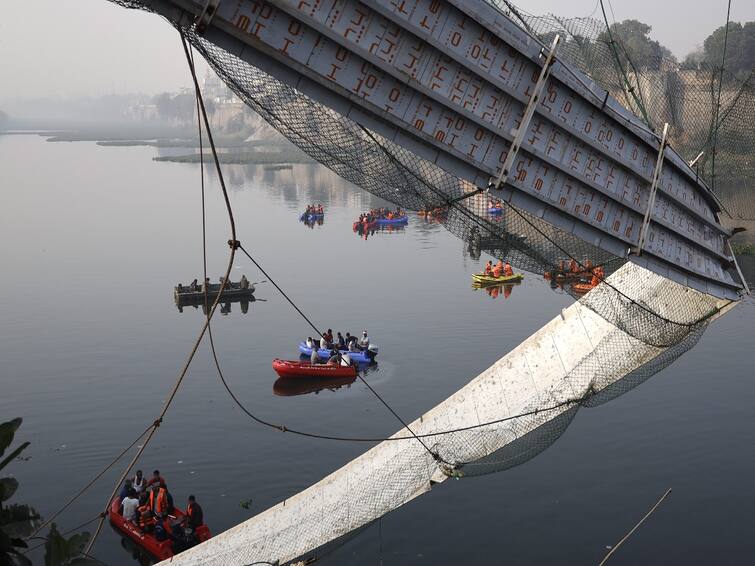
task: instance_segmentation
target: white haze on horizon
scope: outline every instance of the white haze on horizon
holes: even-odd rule
[[[0,108],[11,99],[67,99],[89,96],[94,97],[112,94],[173,92],[190,85],[190,79],[177,32],[160,17],[138,10],[128,10],[105,0],[34,0],[12,3],[0,21]],[[715,29],[723,25],[726,17],[726,0],[707,2],[683,0],[635,0],[629,1],[612,0],[613,16],[618,21],[633,17],[653,26],[652,37],[668,47],[680,59],[693,50]],[[565,17],[587,16],[603,18],[596,0],[516,0],[515,4],[533,14],[552,12]],[[734,0],[732,4],[732,21],[755,21],[755,1]],[[198,69],[201,77],[205,73],[206,65],[203,61]]]

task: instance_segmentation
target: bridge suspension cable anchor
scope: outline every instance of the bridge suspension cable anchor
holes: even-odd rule
[[[561,39],[559,35],[556,35],[552,43],[529,101],[524,112],[519,126],[512,133],[514,137],[499,175],[495,181],[491,180],[490,186],[500,191],[507,181],[510,172],[514,162],[528,129],[536,108],[540,100],[540,95],[550,75],[552,65],[555,61],[555,55]]]

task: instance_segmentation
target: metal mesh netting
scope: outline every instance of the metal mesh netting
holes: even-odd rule
[[[645,277],[628,276],[624,259],[608,253],[520,209],[507,205],[502,216],[488,216],[488,198],[478,189],[331,110],[204,39],[192,29],[183,29],[193,46],[199,50],[219,76],[251,108],[298,147],[342,177],[376,195],[409,210],[440,210],[435,219],[464,241],[471,256],[479,258],[483,252],[509,260],[514,267],[545,276],[565,260],[604,266],[606,278],[586,294],[551,278],[550,285],[561,286],[597,317],[590,320],[607,330],[594,345],[563,377],[542,391],[534,389],[517,417],[432,436],[431,446],[450,475],[475,475],[503,470],[526,461],[554,442],[571,422],[579,407],[600,404],[642,383],[694,345],[724,303],[647,271]],[[249,537],[247,549],[264,547],[267,558],[275,559],[305,539],[320,540],[322,533],[309,530],[314,522],[324,532],[346,535],[349,525],[363,526],[406,500],[405,494],[423,492],[436,463],[418,442],[392,442],[392,458],[351,481],[359,484],[362,496],[357,508],[350,502],[320,503],[316,516],[290,525],[269,537],[256,531]],[[614,68],[604,61],[605,52],[594,39],[590,50],[575,40],[567,43],[562,55],[606,85],[633,109],[633,97],[627,98]],[[554,17],[522,16],[528,27],[541,38],[552,31],[565,30],[573,36],[598,38],[604,28],[594,20],[564,20]],[[696,131],[690,112],[676,110],[681,124],[677,147],[691,147],[705,140],[707,134]],[[737,112],[751,112],[752,94],[743,87],[737,99],[733,99],[718,134],[720,140],[729,135],[723,126],[734,128]],[[644,102],[656,118],[668,121],[669,103],[659,96],[657,103]],[[657,86],[655,77],[647,80],[643,98],[650,99]],[[129,7],[140,7],[137,2],[114,0]],[[665,78],[663,84],[673,85],[673,79]],[[313,542],[311,548],[324,547]]]
[[[670,140],[675,149],[690,162],[704,152],[697,162],[697,171],[718,196],[734,219],[755,220],[755,199],[752,194],[755,187],[755,137],[751,126],[755,117],[755,81],[753,64],[747,69],[734,74],[717,60],[693,60],[680,63],[660,46],[656,50],[635,48],[622,37],[620,25],[612,25],[613,33],[609,34],[604,21],[591,18],[564,18],[551,14],[543,16],[530,14],[505,0],[487,0],[547,45],[557,33],[565,40],[559,51],[560,57],[590,76],[657,132],[666,121],[670,124]]]

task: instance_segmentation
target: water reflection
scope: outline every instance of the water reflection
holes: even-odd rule
[[[495,299],[502,295],[504,299],[508,299],[513,291],[514,287],[522,283],[518,282],[504,285],[499,285],[479,286],[473,285],[473,290],[483,290],[490,298]]]
[[[356,381],[357,377],[320,378],[301,378],[279,377],[275,382],[273,386],[273,391],[275,395],[282,396],[296,396],[308,394],[317,394],[321,391],[326,390],[333,392],[343,388],[348,389]],[[377,362],[373,362],[368,364],[359,364],[358,370],[362,377],[366,377],[369,373],[373,373],[379,371],[379,366]],[[309,357],[301,356],[301,361],[309,361]]]
[[[317,395],[321,391],[326,390],[334,392],[343,387],[349,388],[354,381],[356,381],[356,377],[348,377],[325,379],[311,379],[313,380],[281,377],[274,382],[273,391],[275,395],[282,396],[297,396],[312,393]]]
[[[218,312],[222,315],[228,316],[232,311],[231,303],[239,303],[241,314],[248,314],[250,303],[254,303],[258,300],[253,295],[246,297],[235,297],[227,299],[223,298],[219,304]],[[188,299],[181,302],[176,301],[176,307],[180,313],[184,313],[184,307],[193,307],[196,311],[201,307],[202,311],[205,316],[209,313],[203,297],[198,299]],[[212,308],[212,302],[209,302],[209,308]]]

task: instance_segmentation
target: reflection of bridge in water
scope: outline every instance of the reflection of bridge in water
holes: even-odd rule
[[[364,189],[407,210],[447,210],[440,222],[463,241],[472,257],[486,251],[532,273],[544,274],[565,259],[605,266],[606,278],[454,395],[394,435],[308,489],[173,559],[180,564],[282,563],[315,556],[394,509],[427,492],[447,479],[498,471],[526,461],[557,439],[579,409],[611,399],[645,380],[692,347],[709,323],[736,305],[744,286],[729,244],[731,231],[722,225],[717,198],[662,135],[649,128],[593,80],[559,57],[559,37],[547,46],[518,25],[491,0],[472,3],[459,0],[367,0],[360,2],[119,0],[126,5],[140,5],[161,14],[182,31],[242,100],[309,155]],[[504,213],[494,219],[487,214],[487,187],[503,201]],[[422,444],[412,434],[425,435]]]

